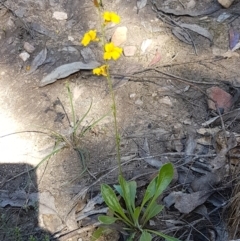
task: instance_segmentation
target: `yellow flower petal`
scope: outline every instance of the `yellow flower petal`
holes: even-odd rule
[[[114,13],[112,13],[111,16],[111,21],[118,24],[119,22],[120,24],[120,16]]]
[[[106,52],[110,52],[113,51],[114,47],[114,44],[112,42],[105,44],[105,48],[104,46]]]
[[[120,21],[120,16],[113,12],[106,12],[108,11],[104,12],[103,16],[105,24],[112,22],[115,23],[119,23]]]
[[[100,67],[102,72],[100,73],[104,76],[107,76],[107,65],[104,65]]]
[[[100,75],[101,70],[99,69],[101,68],[97,68],[93,69],[93,74],[98,75]]]
[[[107,75],[107,65],[103,65],[97,68],[93,69],[93,74],[98,75],[108,76]]]
[[[115,61],[116,60],[120,57],[120,53],[116,51],[112,52],[112,57]]]
[[[82,45],[87,46],[90,42],[91,41],[99,41],[99,39],[97,37],[97,31],[95,30],[91,30],[89,31],[86,33],[85,33],[83,38],[81,42]]]
[[[105,23],[112,21],[111,20],[111,13],[109,12],[104,12],[103,16]]]
[[[86,34],[85,34],[81,42],[81,43],[83,46],[87,46],[90,42],[91,41],[90,37]]]
[[[96,30],[90,30],[88,33],[88,34],[91,39],[91,40],[95,40],[96,38]]]
[[[114,46],[115,45],[111,42],[104,45],[106,46],[104,46],[105,52],[103,57],[106,61],[107,60],[113,59],[116,60],[120,57],[122,53],[122,49],[118,47]]]
[[[105,61],[106,60],[110,60],[111,58],[111,54],[107,52],[105,52],[103,57]]]

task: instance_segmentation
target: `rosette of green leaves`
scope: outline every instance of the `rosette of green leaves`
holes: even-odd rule
[[[150,182],[145,192],[141,205],[136,207],[135,205],[135,201],[137,189],[136,181],[126,181],[120,174],[119,179],[119,185],[115,185],[114,187],[117,193],[122,197],[124,205],[121,205],[117,196],[114,191],[110,186],[106,184],[102,184],[101,189],[101,193],[104,200],[109,209],[112,216],[104,215],[99,216],[99,220],[104,226],[99,227],[93,234],[93,240],[95,240],[102,235],[105,231],[107,226],[111,228],[111,225],[118,223],[124,224],[124,230],[128,232],[129,236],[128,241],[132,240],[140,235],[139,241],[152,241],[152,234],[160,236],[164,238],[168,241],[180,241],[177,239],[172,237],[155,230],[147,229],[145,227],[149,220],[159,214],[163,210],[164,206],[157,204],[156,200],[163,192],[169,185],[172,180],[174,171],[172,163],[168,163],[163,165],[159,171],[157,176]]]

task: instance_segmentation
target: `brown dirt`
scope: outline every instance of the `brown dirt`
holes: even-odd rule
[[[81,129],[108,113],[111,107],[111,100],[105,79],[101,77],[93,76],[90,71],[81,71],[45,87],[39,88],[40,80],[58,66],[76,61],[84,61],[80,53],[83,48],[79,41],[88,28],[98,27],[98,15],[91,1],[60,0],[42,1],[22,0],[18,1],[8,0],[3,3],[8,7],[0,6],[0,52],[1,56],[0,69],[0,137],[1,162],[0,173],[1,190],[7,190],[13,194],[16,190],[24,190],[29,194],[33,192],[48,192],[54,197],[57,215],[37,215],[35,209],[26,210],[22,208],[1,208],[2,216],[0,240],[14,240],[13,227],[20,227],[25,235],[23,240],[28,240],[31,234],[42,240],[44,235],[38,226],[53,234],[59,231],[70,231],[85,223],[74,223],[73,219],[66,220],[74,196],[94,181],[93,175],[98,178],[116,165],[115,140],[111,113],[101,121],[82,138],[80,145],[81,149],[88,153],[86,163],[91,176],[86,172],[80,177],[83,167],[78,155],[72,148],[66,148],[41,165],[36,171],[27,173],[11,181],[5,182],[20,173],[37,165],[52,149],[56,140],[53,136],[53,132],[68,136],[70,129],[66,114],[72,122],[70,101],[65,83],[68,82],[73,95],[73,101],[76,115],[79,120],[93,103],[91,110],[81,125]],[[192,34],[198,55],[196,55],[193,46],[185,44],[172,35],[170,26],[158,19],[150,3],[137,14],[136,1],[103,1],[105,9],[118,12],[121,17],[121,26],[126,26],[128,30],[127,40],[122,46],[135,45],[138,51],[134,57],[122,57],[119,61],[111,63],[112,74],[130,75],[129,81],[115,90],[119,127],[121,135],[121,154],[124,160],[134,160],[122,168],[127,179],[154,170],[143,160],[135,159],[138,155],[138,148],[147,136],[152,156],[157,156],[163,153],[184,151],[184,145],[189,129],[199,130],[202,123],[209,119],[210,113],[207,107],[206,89],[216,84],[228,91],[228,87],[222,82],[239,80],[239,57],[225,58],[220,56],[229,49],[228,31],[231,25],[226,22],[220,24],[215,20],[222,10],[206,18],[196,17],[192,18],[185,16],[180,17],[181,22],[196,23],[207,28],[214,36],[213,43],[198,34]],[[46,45],[49,61],[32,74],[28,75],[28,69],[33,59]],[[99,183],[116,183],[118,172],[114,171],[89,190],[89,199],[99,192]],[[23,50],[24,42],[28,42],[36,47],[29,60],[23,62],[18,56]],[[68,15],[68,20],[58,21],[52,18],[53,11],[65,11]],[[49,30],[50,36],[39,33],[32,28],[32,23],[37,23]],[[152,39],[152,43],[145,53],[141,54],[141,43],[146,39]],[[75,236],[71,240],[89,240],[92,232],[86,232]],[[100,46],[95,43],[89,47],[96,53],[96,60],[101,62]],[[156,65],[148,67],[157,50],[161,53],[161,60]],[[226,130],[240,133],[239,123],[234,121]],[[237,31],[240,24],[240,18],[236,18],[231,24]],[[180,150],[173,146],[173,139],[181,139]],[[74,53],[62,50],[67,46],[73,46],[78,52]],[[110,38],[117,26],[107,29],[106,35]],[[171,74],[172,77],[155,71],[147,68],[153,68]],[[181,162],[181,159],[171,157],[167,159],[175,163]],[[107,240],[117,240],[117,237],[110,236]],[[69,35],[75,39],[71,43],[68,39]],[[179,217],[180,213],[175,212],[174,216]],[[136,70],[142,73],[133,75]],[[177,80],[174,75],[183,78]],[[158,220],[161,225],[162,215]],[[180,231],[175,237],[180,237]],[[238,101],[234,108],[239,106]],[[207,85],[201,83],[207,81]],[[65,113],[61,105],[65,107]]]

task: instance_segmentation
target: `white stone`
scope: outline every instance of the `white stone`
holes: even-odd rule
[[[67,13],[63,12],[56,12],[58,11],[54,12],[52,17],[56,19],[57,20],[66,20],[68,18]]]
[[[132,95],[131,93],[129,97],[132,99],[136,97],[136,93],[132,93]]]
[[[141,45],[141,49],[142,53],[146,53],[145,52],[150,45],[151,45],[152,41],[152,39],[147,39],[143,41]]]
[[[135,104],[138,105],[143,105],[143,101],[140,99],[139,99],[135,101]]]
[[[68,47],[65,47],[61,50],[64,51],[71,53],[79,54],[78,50],[75,48],[71,46],[66,46]]]
[[[20,54],[19,55],[19,56],[24,62],[29,59],[30,55],[26,52],[25,51]]]
[[[127,39],[127,31],[128,31],[127,27],[123,26],[122,27],[118,27],[115,31],[111,39],[111,40],[114,44],[115,46],[119,46],[124,43]]]
[[[218,0],[218,1],[223,7],[228,8],[229,8],[234,1],[235,0]]]
[[[171,99],[167,96],[165,97],[164,97],[159,100],[160,104],[164,104],[170,106],[171,107],[173,105]]]
[[[75,39],[71,36],[68,36],[68,40],[73,42],[74,40]]]

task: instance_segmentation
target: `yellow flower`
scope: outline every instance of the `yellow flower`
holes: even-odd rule
[[[103,57],[105,60],[109,60],[112,59],[117,60],[120,56],[122,53],[122,48],[121,48],[114,46],[115,45],[111,42],[104,45],[106,46],[104,46],[105,52]]]
[[[106,12],[108,11],[104,12],[103,17],[105,22],[103,23],[107,24],[111,22],[118,24],[120,21],[120,16],[113,12]]]
[[[91,41],[99,41],[99,38],[98,40],[96,30],[91,30],[86,33],[84,35],[81,42],[82,45],[87,46],[90,42]]]
[[[107,75],[107,65],[103,65],[97,68],[93,69],[93,74],[98,75],[108,76]]]

